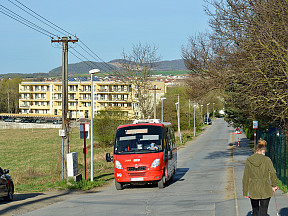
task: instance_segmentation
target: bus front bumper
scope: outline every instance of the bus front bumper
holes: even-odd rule
[[[132,172],[124,171],[116,170],[116,173],[115,171],[114,176],[117,182],[129,183],[138,182],[149,182],[158,181],[162,179],[163,174],[163,170],[147,170],[143,172]]]

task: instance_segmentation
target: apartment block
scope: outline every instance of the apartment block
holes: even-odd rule
[[[33,116],[38,114],[48,116],[57,116],[61,117],[62,113],[62,82],[21,82],[19,89],[20,96],[19,101],[20,114],[25,114]],[[94,116],[99,111],[111,108],[119,107],[119,110],[123,112],[123,115],[133,118],[137,114],[135,106],[135,87],[133,84],[113,81],[93,81],[93,103]],[[87,118],[91,117],[91,81],[73,81],[68,83],[68,108],[71,119]],[[151,85],[156,86],[158,90],[156,95],[156,99],[159,103],[161,95],[162,97],[166,91],[165,82],[153,82],[152,80]],[[153,94],[151,90],[151,98]]]

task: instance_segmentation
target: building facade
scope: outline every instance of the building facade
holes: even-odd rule
[[[62,117],[62,82],[22,82],[19,85],[19,94],[20,92],[19,104],[20,114],[34,115],[55,116]],[[94,94],[93,103],[94,116],[98,111],[118,107],[123,114],[125,116],[133,118],[139,114],[137,110],[137,102],[135,99],[135,87],[132,83],[127,83],[111,81],[93,81],[93,90]],[[68,107],[70,118],[74,119],[87,118],[91,117],[91,81],[74,81],[72,82],[68,82]],[[152,80],[151,85],[155,86],[161,91],[157,91],[156,98],[157,104],[160,100],[160,98],[166,93],[166,87],[164,82],[153,82]],[[153,93],[151,90],[151,97],[153,97]]]

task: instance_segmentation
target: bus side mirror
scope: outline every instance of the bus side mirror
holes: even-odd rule
[[[169,150],[168,153],[167,157],[169,161],[170,160],[172,159],[172,150]]]
[[[106,162],[111,162],[112,160],[112,156],[111,158],[110,153],[106,153]]]

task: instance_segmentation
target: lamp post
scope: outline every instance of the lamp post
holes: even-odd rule
[[[202,111],[203,105],[201,105],[201,127],[202,129],[203,118]]]
[[[161,99],[162,107],[161,108],[162,112],[161,113],[161,120],[163,123],[163,100],[167,99],[164,97],[162,98]]]
[[[191,105],[190,100],[189,98],[188,107],[188,111],[189,115],[188,116],[188,123],[190,129],[190,121],[191,123],[190,118],[190,103]]]
[[[178,131],[180,142],[181,144],[182,142],[182,140],[180,128],[180,97],[178,94],[178,101],[179,102],[175,103],[177,112],[178,124]]]
[[[214,107],[215,103],[213,103],[213,120],[214,118],[214,114],[215,112]]]
[[[195,113],[195,109],[196,105],[194,103],[194,138],[196,135],[196,128],[195,124],[196,120]]]
[[[90,70],[89,72],[91,76],[91,182],[92,182],[94,177],[93,168],[93,117],[94,113],[93,109],[94,105],[93,97],[94,99],[93,84],[93,74],[98,73],[101,71],[98,69],[92,69],[94,70]]]
[[[207,124],[208,122],[209,115],[209,111],[208,107],[210,103],[208,103],[207,106]]]

